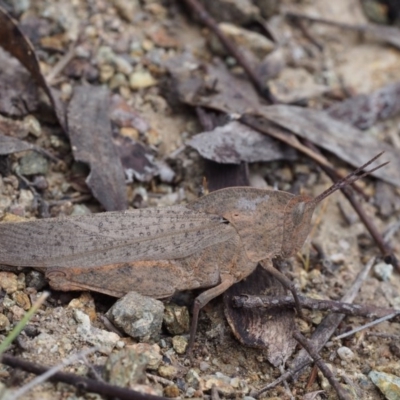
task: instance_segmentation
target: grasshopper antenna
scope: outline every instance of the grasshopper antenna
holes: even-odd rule
[[[382,164],[368,171],[362,171],[367,167],[383,154],[383,151],[377,155],[363,165],[356,169],[345,177],[341,179],[336,182],[329,188],[312,200],[312,202],[315,206],[317,204],[330,195],[336,191],[342,188],[347,186],[379,169],[388,164],[389,162],[382,163]]]

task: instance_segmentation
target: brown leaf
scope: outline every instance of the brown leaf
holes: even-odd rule
[[[0,132],[0,155],[7,155],[23,151],[29,150],[33,150],[37,147],[29,143],[16,138],[4,135]]]
[[[68,107],[68,127],[75,159],[89,164],[91,171],[87,179],[87,183],[95,196],[107,211],[116,210],[123,210],[127,208],[127,199],[124,174],[121,162],[112,140],[111,125],[108,115],[109,109],[109,95],[107,90],[102,88],[89,86],[75,87],[73,96]]]
[[[271,121],[293,132],[300,137],[305,138],[326,150],[330,151],[343,160],[356,167],[363,164],[381,151],[385,151],[385,159],[391,162],[387,166],[372,173],[372,175],[396,186],[400,187],[400,176],[398,172],[400,169],[400,152],[396,149],[384,142],[377,140],[376,138],[346,124],[332,118],[326,113],[321,111],[292,106],[280,105],[276,105],[262,108],[262,115]]]
[[[59,121],[65,132],[66,132],[65,115],[64,105],[58,97],[55,91],[48,86],[40,70],[40,66],[35,54],[33,46],[21,31],[16,23],[2,7],[0,7],[0,46],[2,47],[17,59],[30,73],[37,83],[45,92],[48,96]]]
[[[372,93],[359,95],[345,100],[330,107],[327,111],[330,116],[334,118],[350,124],[360,129],[367,129],[375,124],[376,121],[389,118],[400,112],[400,81],[386,86]]]
[[[266,354],[269,362],[275,366],[283,365],[293,352],[296,346],[296,341],[292,338],[294,322],[294,311],[289,309],[268,309],[261,308],[247,309],[245,313],[239,308],[234,308],[230,305],[234,296],[241,294],[258,294],[263,293],[276,294],[285,292],[280,283],[259,265],[256,270],[244,280],[234,285],[224,294],[225,314],[236,338],[243,344],[251,347],[266,348]]]
[[[320,147],[333,153],[353,166],[358,166],[363,164],[381,151],[385,151],[386,159],[390,161],[389,165],[382,169],[375,171],[372,175],[400,187],[400,177],[398,173],[400,169],[400,152],[389,145],[346,124],[332,118],[326,112],[286,105],[264,106],[250,83],[232,75],[220,64],[194,69],[192,64],[190,71],[185,71],[183,62],[181,67],[176,70],[175,77],[177,81],[177,89],[182,100],[188,104],[212,108],[229,114],[258,116],[265,119],[267,126],[269,121],[303,138],[307,139]],[[315,159],[320,158],[312,152],[304,150],[304,146],[300,145],[297,149],[311,156]],[[284,141],[288,143],[294,140],[290,139]],[[263,129],[264,133],[269,129]],[[171,68],[170,72],[175,73]]]
[[[205,158],[216,162],[238,164],[243,161],[248,162],[270,161],[280,159],[295,159],[296,155],[294,150],[271,138],[258,132],[239,122],[233,121],[221,127],[218,127],[211,131],[205,132],[196,135],[186,143],[194,148]]]
[[[37,99],[37,87],[32,81],[30,74],[21,65],[18,61],[0,48],[0,112],[5,115],[16,118],[23,117],[36,110],[38,102]]]

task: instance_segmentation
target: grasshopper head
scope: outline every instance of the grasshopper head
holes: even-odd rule
[[[301,249],[310,231],[312,217],[316,204],[313,199],[307,196],[299,195],[291,199],[286,206],[284,214],[283,229],[283,238],[281,250],[281,256],[284,258],[292,256]]]

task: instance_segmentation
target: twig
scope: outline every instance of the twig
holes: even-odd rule
[[[301,307],[304,308],[313,310],[328,311],[335,313],[341,313],[346,315],[357,316],[368,318],[379,318],[394,314],[394,319],[397,315],[396,312],[400,312],[394,309],[378,307],[371,305],[358,305],[331,300],[321,300],[299,295],[298,297]],[[264,307],[264,308],[287,307],[294,307],[295,303],[292,296],[268,296],[242,295],[233,297],[234,306],[238,307],[249,308]],[[400,322],[400,318],[393,321],[396,322]]]
[[[382,236],[369,216],[365,212],[360,203],[357,201],[349,187],[344,187],[340,189],[352,206],[356,212],[370,234],[383,255],[384,259],[387,264],[391,264],[400,271],[400,266],[398,261],[392,250],[388,244],[384,240]],[[337,181],[339,178],[336,171],[325,165],[321,164],[320,166],[326,174],[330,177],[333,182]],[[304,140],[305,145],[315,152],[319,154],[319,151],[314,144],[307,140]]]
[[[205,25],[216,35],[226,49],[235,59],[244,70],[258,92],[272,103],[274,102],[268,90],[253,68],[235,44],[222,32],[217,23],[200,3],[198,0],[185,0],[186,3],[200,20]]]
[[[359,327],[356,328],[348,332],[346,332],[333,338],[333,340],[339,340],[354,334],[360,331],[376,325],[380,323],[391,319],[395,317],[400,315],[400,311],[398,311],[391,314],[389,314],[380,318],[376,320]]]
[[[295,331],[293,334],[293,336],[302,346],[312,358],[315,363],[329,382],[336,392],[340,400],[351,400],[350,396],[346,393],[344,389],[339,383],[334,376],[332,372],[323,361],[317,350],[314,347],[312,342],[307,339],[299,332]]]
[[[62,71],[69,63],[75,56],[75,52],[76,46],[78,41],[75,41],[75,42],[71,44],[66,54],[65,53],[45,77],[45,78],[48,84],[48,85],[52,85],[57,75],[61,73]]]
[[[129,389],[123,388],[80,376],[68,373],[58,372],[49,378],[50,381],[67,383],[81,390],[97,393],[105,396],[116,397],[122,400],[167,400],[165,397],[143,394]],[[18,368],[37,375],[45,373],[49,369],[40,365],[30,362],[8,355],[3,355],[0,360],[4,364],[14,368]]]
[[[25,385],[20,388],[7,396],[7,400],[16,400],[24,395],[30,390],[36,386],[45,382],[52,376],[65,367],[73,363],[81,358],[94,352],[98,349],[96,348],[90,348],[92,349],[87,349],[75,354],[68,358],[64,360],[59,364],[49,369],[44,373],[38,376]]]
[[[343,319],[345,314],[330,314],[322,320],[315,330],[312,336],[312,339],[314,343],[314,347],[318,352],[325,345]],[[262,393],[279,385],[282,381],[291,377],[296,380],[299,374],[304,368],[310,364],[309,356],[304,349],[299,352],[292,364],[292,368],[279,378],[273,382],[270,383],[252,394],[253,397],[259,397]],[[376,259],[372,258],[358,275],[353,283],[353,284],[346,294],[342,297],[342,301],[349,303],[355,299],[362,284],[368,275]]]
[[[173,385],[174,385],[174,382],[165,378],[161,377],[158,376],[153,374],[147,373],[146,374],[147,378],[151,379],[152,380],[157,383],[161,383],[161,384],[166,386]]]

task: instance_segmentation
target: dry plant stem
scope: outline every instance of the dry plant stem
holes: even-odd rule
[[[54,83],[55,79],[64,69],[75,56],[75,50],[77,45],[77,41],[75,41],[75,42],[71,44],[69,49],[65,55],[60,59],[47,75],[46,78],[47,83],[50,85]]]
[[[81,390],[97,393],[105,396],[116,397],[122,400],[166,400],[166,397],[147,395],[131,390],[115,386],[102,382],[69,373],[58,372],[49,378],[50,381],[67,383]],[[48,372],[48,368],[42,366],[34,363],[30,362],[8,355],[3,355],[0,360],[2,364],[4,364],[14,368],[18,368],[37,375]]]
[[[333,375],[332,372],[323,361],[317,350],[314,347],[312,342],[307,339],[299,332],[295,331],[292,336],[298,341],[311,357],[315,363],[329,382],[336,392],[340,400],[351,400],[351,397],[346,393],[344,389],[339,383]]]
[[[354,209],[379,248],[383,256],[386,263],[391,264],[400,272],[400,267],[399,263],[390,246],[386,243],[373,222],[368,216],[365,212],[360,203],[357,201],[352,192],[348,187],[344,187],[340,189],[350,203]],[[338,177],[337,172],[330,168],[324,165],[320,165],[326,174],[330,177],[333,182],[337,181]],[[305,145],[311,149],[315,152],[320,152],[310,141],[305,141]]]
[[[294,304],[299,317],[303,319],[306,319],[302,312],[301,303],[299,300],[299,296],[293,283],[282,273],[275,268],[270,261],[265,262],[263,260],[261,263],[262,267],[274,277],[285,287],[292,293]]]
[[[331,300],[321,300],[299,295],[298,298],[301,307],[304,308],[313,310],[328,311],[335,313],[341,313],[347,315],[369,318],[379,318],[394,314],[394,322],[400,322],[400,316],[395,314],[398,310],[378,307],[371,305],[357,305]],[[236,307],[250,308],[261,307],[269,308],[280,307],[293,307],[297,306],[292,296],[282,296],[278,297],[266,296],[253,296],[243,295],[241,296],[236,296],[233,300]]]
[[[397,317],[395,316],[399,316],[400,311],[398,311],[391,314],[385,316],[366,324],[356,328],[348,332],[346,332],[333,338],[335,340],[339,340],[345,338],[354,334],[360,331],[376,325],[382,322],[384,322],[391,319]]]
[[[29,391],[36,386],[45,382],[53,375],[58,372],[66,366],[72,364],[76,361],[98,350],[96,348],[92,348],[90,349],[84,350],[64,360],[59,364],[49,369],[44,373],[38,376],[25,385],[19,389],[13,392],[9,400],[17,399],[25,395]]]
[[[318,351],[323,347],[333,334],[345,316],[344,314],[330,314],[324,318],[320,324],[316,328],[312,336],[312,341],[313,339],[315,349]],[[305,349],[301,350],[292,363],[292,368],[279,378],[258,390],[257,392],[253,393],[253,397],[259,397],[262,393],[275,387],[281,383],[282,381],[291,377],[296,380],[303,369],[310,364],[309,357]],[[372,258],[358,275],[347,293],[342,297],[342,301],[349,303],[355,299],[361,286],[367,277],[376,259]]]
[[[253,84],[257,91],[265,97],[272,103],[272,99],[265,86],[252,67],[237,47],[220,29],[217,23],[209,14],[203,6],[196,0],[185,0],[186,4],[192,9],[195,14],[218,38],[226,49],[235,59],[244,70]]]

